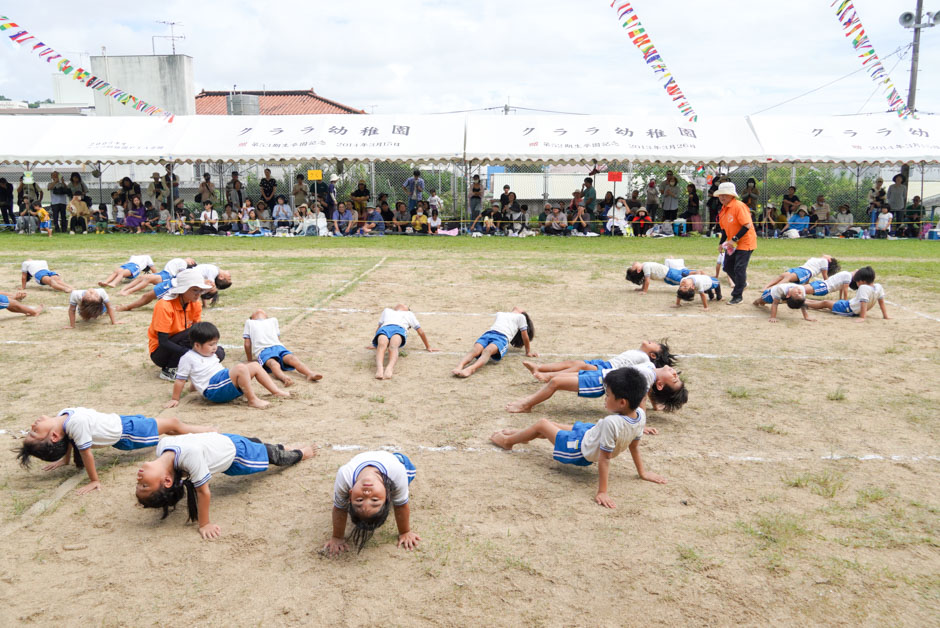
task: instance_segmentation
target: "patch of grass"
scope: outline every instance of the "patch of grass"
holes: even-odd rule
[[[841,401],[845,400],[845,394],[841,387],[834,391],[827,393],[827,399],[831,401]]]
[[[520,570],[530,575],[541,575],[530,563],[528,563],[525,559],[511,556],[506,556],[505,560],[505,564],[508,568]]]
[[[680,544],[676,548],[681,565],[692,572],[700,573],[719,565],[705,556],[697,548]]]
[[[727,389],[727,394],[733,399],[746,399],[750,397],[750,392],[746,388],[740,387],[732,387]]]
[[[887,498],[889,494],[887,491],[878,487],[867,487],[863,489],[857,490],[856,505],[857,508],[863,508],[871,503],[879,502]]]
[[[787,486],[795,488],[809,488],[812,493],[825,497],[830,498],[834,497],[837,492],[845,486],[845,475],[837,471],[827,470],[819,473],[805,473],[794,476],[785,476],[782,480]]]
[[[757,425],[757,429],[766,433],[778,435],[784,435],[788,433],[778,428],[777,428],[775,424]]]
[[[759,515],[752,524],[740,523],[739,526],[744,533],[757,539],[763,547],[779,546],[784,547],[790,546],[798,538],[804,536],[809,533],[794,516],[782,513],[776,513],[769,515]]]
[[[386,399],[382,396],[373,396],[368,398],[369,401],[375,403],[384,404]]]

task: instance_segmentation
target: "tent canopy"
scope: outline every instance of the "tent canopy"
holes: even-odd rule
[[[610,116],[315,115],[305,116],[177,116],[173,122],[145,117],[26,116],[0,115],[0,163],[68,164],[73,163],[233,162],[290,163],[345,160],[432,163],[465,160],[475,163],[590,163],[609,160],[677,164],[815,163],[852,164],[940,163],[940,119],[930,116],[908,121],[889,114],[843,117],[704,117],[694,124],[671,116],[624,116]]]

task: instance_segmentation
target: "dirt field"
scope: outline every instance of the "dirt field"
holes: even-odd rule
[[[250,410],[243,401],[217,406],[187,394],[177,410],[161,410],[171,391],[145,353],[151,307],[118,316],[125,324],[113,328],[104,319],[65,331],[67,296],[30,283],[26,303],[53,307],[35,320],[0,312],[0,379],[5,401],[0,421],[0,501],[2,505],[0,624],[203,625],[733,625],[936,625],[940,619],[940,385],[940,309],[937,279],[891,275],[894,259],[843,258],[847,270],[873,262],[888,296],[890,321],[875,311],[865,323],[821,312],[813,324],[783,307],[778,325],[752,305],[671,308],[675,291],[659,282],[641,297],[622,278],[632,253],[569,252],[504,249],[371,247],[254,251],[173,251],[173,243],[208,242],[186,237],[154,251],[5,252],[0,257],[0,285],[9,292],[19,285],[19,261],[40,256],[77,288],[90,287],[131,254],[150,252],[161,266],[173,254],[190,254],[232,270],[236,283],[203,318],[219,325],[230,363],[243,359],[241,332],[244,320],[257,306],[280,319],[283,343],[326,376],[319,384],[298,383],[267,411]],[[536,441],[509,454],[487,444],[494,429],[525,425],[544,415],[563,423],[604,417],[603,401],[560,393],[530,415],[509,415],[503,405],[537,389],[517,350],[465,381],[449,373],[496,312],[523,305],[534,318],[540,360],[605,356],[636,347],[642,339],[669,337],[690,392],[690,401],[678,414],[649,413],[660,435],[644,437],[641,449],[647,468],[668,478],[666,486],[640,481],[626,453],[612,463],[610,493],[618,508],[609,511],[594,504],[598,469],[562,466],[551,459],[551,444]],[[74,466],[46,473],[18,468],[13,451],[34,418],[74,404],[111,412],[170,416],[276,442],[317,441],[321,454],[294,468],[247,478],[213,477],[212,520],[223,528],[220,540],[204,542],[182,508],[160,522],[158,512],[135,506],[136,466],[154,454],[95,450],[104,490],[78,497],[73,489],[88,481]],[[423,539],[414,553],[396,549],[392,518],[361,553],[329,559],[317,552],[330,535],[331,490],[335,473],[358,449],[400,448],[419,468],[411,496],[412,527]],[[375,381],[369,343],[382,307],[409,303],[439,353],[429,354],[412,334],[393,381]],[[751,266],[749,300],[776,272],[806,259],[757,253]],[[714,254],[685,254],[688,266],[714,269]],[[935,258],[905,261],[940,269]]]

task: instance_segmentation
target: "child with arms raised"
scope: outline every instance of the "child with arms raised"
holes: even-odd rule
[[[244,394],[250,406],[257,408],[267,408],[270,403],[257,397],[251,386],[251,379],[254,378],[273,394],[280,397],[289,397],[290,393],[279,388],[258,362],[241,363],[229,370],[222,366],[216,354],[220,337],[219,331],[214,324],[207,322],[199,322],[191,325],[189,337],[192,342],[192,348],[179,360],[171,401],[167,402],[164,407],[170,408],[178,405],[180,397],[187,381],[191,381],[191,387],[206,399],[214,403],[225,403],[236,399]]]
[[[110,302],[106,291],[101,288],[86,290],[74,290],[70,293],[68,313],[69,324],[65,329],[74,329],[76,321],[76,310],[82,320],[86,321],[96,319],[106,312],[109,316],[112,325],[118,324],[115,318],[115,309]]]
[[[109,287],[113,288],[117,286],[119,282],[125,279],[136,279],[142,272],[147,273],[151,272],[155,269],[155,265],[152,259],[149,255],[136,255],[130,257],[128,261],[120,266],[111,273],[105,281],[98,282],[98,285],[103,288]]]
[[[31,277],[40,285],[48,286],[57,291],[66,292],[70,292],[74,289],[62,280],[58,273],[50,270],[45,260],[29,260],[24,261],[21,265],[21,290],[25,290],[28,281]]]
[[[636,350],[628,350],[608,360],[596,359],[570,360],[545,364],[537,364],[524,360],[523,365],[529,370],[536,379],[542,382],[548,382],[554,375],[562,373],[576,373],[583,370],[609,370],[619,368],[637,363]],[[646,340],[641,343],[638,351],[645,354],[656,367],[668,366],[675,367],[676,359],[671,353],[668,345],[665,340],[657,342]]]
[[[375,379],[392,379],[399,355],[399,349],[406,344],[408,329],[415,329],[428,351],[433,352],[438,350],[431,347],[425,333],[417,319],[405,304],[398,304],[393,308],[385,308],[382,313],[371,346],[376,349],[375,361],[376,365]],[[386,352],[388,356],[388,364],[384,364]]]
[[[268,318],[263,310],[259,309],[246,321],[243,333],[245,354],[249,361],[257,361],[267,371],[286,386],[291,386],[294,381],[283,372],[296,370],[306,377],[307,381],[317,381],[322,379],[322,374],[313,371],[291,352],[280,343],[280,332],[277,318]]]
[[[209,482],[213,474],[222,473],[230,476],[255,474],[268,470],[269,465],[290,466],[315,456],[316,445],[272,445],[255,438],[249,438],[240,435],[209,432],[205,433],[163,437],[157,445],[157,459],[142,464],[137,473],[136,498],[144,508],[162,508],[164,519],[186,493],[188,521],[197,521],[202,539],[216,539],[221,533],[220,526],[211,523],[209,513],[211,497]]]
[[[390,509],[394,508],[395,518],[399,534],[397,545],[409,550],[417,546],[421,538],[410,529],[409,486],[416,474],[415,466],[405,454],[382,451],[372,451],[359,454],[338,470],[335,481],[332,514],[332,536],[322,549],[329,555],[336,555],[348,549],[345,537],[347,515],[354,526],[350,539],[359,552],[376,530],[385,523]]]
[[[505,354],[510,344],[514,347],[524,347],[526,357],[538,357],[538,353],[531,351],[530,342],[535,336],[534,326],[530,317],[523,309],[516,307],[510,312],[498,312],[493,324],[475,343],[471,351],[462,358],[458,365],[452,372],[456,376],[465,378],[470,376],[490,360],[499,361]]]
[[[22,465],[28,469],[30,456],[52,463],[43,467],[43,471],[49,471],[68,464],[71,452],[75,465],[86,470],[90,483],[78,489],[79,495],[101,488],[91,448],[111,446],[120,450],[132,450],[156,446],[160,435],[176,435],[209,431],[213,428],[184,424],[177,418],[148,418],[142,415],[121,415],[101,412],[83,407],[65,408],[54,417],[42,416],[33,423],[20,449],[18,457]]]
[[[26,291],[19,291],[14,293],[0,292],[0,311],[5,309],[11,312],[24,314],[28,316],[38,316],[45,308],[41,305],[34,307],[26,306],[21,303],[27,296]]]
[[[554,444],[554,459],[564,464],[587,466],[597,462],[599,471],[598,489],[595,498],[596,503],[608,508],[614,508],[615,504],[608,494],[608,485],[610,461],[625,449],[629,449],[640,478],[649,481],[662,484],[666,482],[665,478],[645,470],[638,448],[640,439],[644,431],[646,416],[641,404],[647,393],[647,380],[638,369],[624,368],[611,371],[603,379],[606,411],[613,413],[595,424],[577,422],[573,425],[558,424],[545,418],[522,430],[507,429],[491,434],[491,441],[499,447],[510,450],[514,445],[527,443],[536,438],[543,438]]]

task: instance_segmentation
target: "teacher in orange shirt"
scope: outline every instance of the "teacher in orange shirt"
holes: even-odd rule
[[[747,283],[746,277],[748,264],[752,253],[756,248],[756,235],[749,207],[738,199],[734,183],[726,182],[720,184],[714,195],[720,200],[722,206],[719,215],[719,225],[723,231],[719,249],[725,251],[724,270],[734,284],[729,304],[734,305],[742,302],[744,289]]]

